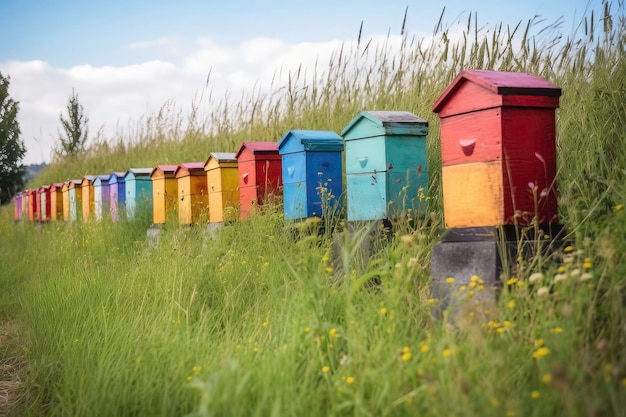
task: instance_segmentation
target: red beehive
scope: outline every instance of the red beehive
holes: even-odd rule
[[[282,195],[280,188],[282,185],[282,159],[278,149],[278,144],[274,142],[244,142],[236,154],[236,158],[238,163],[240,198],[240,219],[248,218],[252,213],[254,206],[263,204],[264,199],[271,194]]]
[[[473,227],[511,224],[528,225],[536,216],[539,223],[558,223],[556,183],[556,134],[555,111],[558,107],[561,88],[531,74],[480,70],[466,70],[459,74],[432,106],[441,119],[442,177],[445,222],[447,227]]]

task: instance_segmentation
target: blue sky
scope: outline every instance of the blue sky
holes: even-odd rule
[[[405,10],[408,5],[407,28],[409,36],[423,37],[431,34],[444,7],[444,23],[451,25],[460,18],[465,23],[469,11],[477,13],[480,24],[489,27],[500,22],[513,25],[538,15],[549,23],[563,17],[562,33],[567,36],[586,11],[588,0],[484,0],[476,1],[320,0],[315,2],[277,1],[143,0],[139,1],[5,0],[0,3],[0,73],[11,76],[10,94],[20,102],[20,123],[28,152],[24,163],[37,163],[50,160],[50,151],[58,136],[59,118],[74,87],[90,119],[90,131],[94,133],[103,125],[106,136],[114,135],[116,126],[122,125],[160,107],[165,101],[190,102],[194,94],[203,87],[209,68],[215,81],[214,94],[245,89],[272,76],[277,66],[300,63],[311,64],[313,55],[325,56],[344,41],[355,40],[362,20],[364,39],[399,34]],[[589,5],[599,12],[601,1],[596,0]]]

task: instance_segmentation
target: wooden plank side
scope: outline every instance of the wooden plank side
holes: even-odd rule
[[[440,110],[439,117],[443,118],[455,115],[502,106],[502,96],[494,93],[474,83],[465,81],[456,89],[455,93],[448,97],[445,104]]]
[[[497,161],[502,159],[502,139],[501,108],[492,108],[479,111],[465,113],[441,119],[441,140],[442,166],[446,166],[470,163]]]
[[[447,228],[460,227],[491,226],[502,225],[504,221],[502,164],[499,160],[490,162],[448,166],[442,168],[442,180],[445,224]]]
[[[345,168],[346,174],[355,174],[387,170],[386,155],[386,145],[384,135],[370,138],[358,140],[347,141],[345,145]]]

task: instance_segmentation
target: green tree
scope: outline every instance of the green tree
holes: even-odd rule
[[[83,106],[79,103],[78,96],[73,89],[72,95],[69,99],[66,109],[67,111],[67,116],[60,115],[60,120],[63,128],[63,132],[59,132],[60,145],[55,151],[58,156],[65,157],[75,157],[85,152],[88,135],[88,118],[84,112]]]
[[[4,77],[0,72],[0,204],[4,204],[10,201],[13,196],[24,186],[23,180],[24,168],[21,161],[26,151],[24,144],[20,139],[21,132],[17,118],[19,107],[19,103],[11,98],[9,94],[10,76]]]

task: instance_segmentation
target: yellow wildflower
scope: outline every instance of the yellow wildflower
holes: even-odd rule
[[[518,279],[514,277],[513,277],[509,279],[508,279],[506,283],[508,285],[512,285],[517,283],[518,281]]]
[[[383,307],[380,309],[380,313],[384,315],[387,314],[388,310],[387,308]]]
[[[552,380],[552,378],[551,374],[547,373],[542,376],[541,381],[545,384],[549,384]]]
[[[450,349],[444,349],[442,352],[442,356],[445,358],[447,358],[451,356],[452,354],[452,350]]]
[[[552,330],[553,333],[559,334],[564,332],[564,329],[560,327],[557,327]]]
[[[586,259],[582,266],[585,269],[590,269],[592,267],[592,263],[590,261],[586,261]]]
[[[421,348],[422,349],[420,349],[422,353],[427,353],[429,350],[429,346],[427,344],[423,343],[422,342]]]
[[[615,211],[619,211],[623,209],[624,205],[625,204],[619,204],[614,207]]]
[[[507,306],[510,310],[511,309],[515,308],[516,304],[516,303],[515,299],[510,300],[507,304]]]
[[[401,357],[403,362],[405,362],[409,361],[412,357],[412,356],[411,352],[404,352]]]
[[[433,304],[437,302],[439,300],[436,298],[430,298],[427,300],[428,304]]]
[[[325,255],[324,255],[322,258],[322,262],[326,263],[327,261],[328,263],[329,257]]]
[[[325,269],[327,273],[332,273],[334,269],[333,268],[329,266],[330,267],[326,267]]]
[[[540,392],[536,390],[534,391],[532,391],[531,396],[532,399],[538,399],[540,396]]]
[[[322,368],[322,372],[325,373],[331,372],[330,371],[330,367],[326,365],[327,366],[323,366]]]
[[[540,347],[544,345],[544,340],[540,338],[540,339],[535,340],[534,344],[536,347]]]
[[[573,246],[569,245],[563,249],[565,253],[569,253],[573,252],[574,248]]]
[[[264,321],[262,325],[264,327],[268,327],[269,323],[268,321]]]
[[[354,377],[350,376],[349,375],[346,379],[346,383],[348,384],[352,384],[354,381]]]
[[[536,359],[546,356],[550,354],[550,349],[546,347],[541,347],[534,352],[533,351],[532,357]]]
[[[453,277],[448,277],[446,280],[447,283],[452,284],[456,281],[455,280]]]

